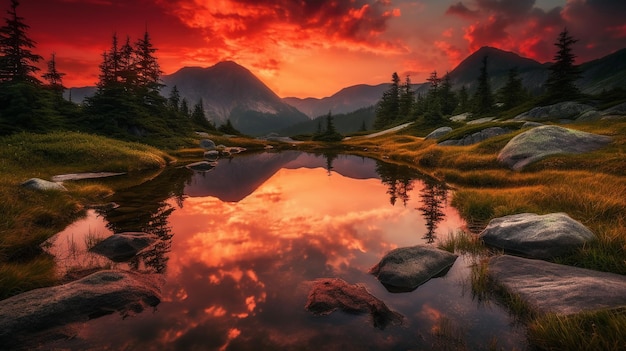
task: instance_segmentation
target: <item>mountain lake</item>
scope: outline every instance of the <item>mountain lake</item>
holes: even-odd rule
[[[477,258],[461,255],[444,276],[431,279],[413,291],[400,293],[389,292],[369,271],[386,253],[395,248],[424,244],[434,245],[465,226],[457,211],[449,205],[450,189],[409,168],[360,157],[337,154],[316,154],[289,151],[242,154],[230,159],[220,159],[214,169],[197,173],[182,167],[168,168],[155,178],[114,194],[109,200],[118,206],[88,211],[87,215],[50,239],[47,250],[57,258],[59,275],[102,268],[128,270],[163,276],[161,303],[132,315],[108,314],[73,326],[73,336],[42,345],[43,349],[96,350],[371,350],[491,349],[522,350],[528,348],[523,325],[495,300],[475,298],[470,287],[471,266]],[[316,315],[304,308],[312,285],[319,278],[339,278],[350,284],[358,284],[405,318],[402,324],[376,328],[369,313],[347,313],[338,310],[327,315]],[[138,231],[150,233],[159,237],[155,246],[125,262],[115,262],[87,250],[94,243],[116,233]]]

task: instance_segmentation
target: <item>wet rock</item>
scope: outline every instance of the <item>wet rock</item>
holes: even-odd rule
[[[443,141],[439,143],[439,145],[448,146],[464,146],[479,143],[487,139],[497,136],[509,133],[511,130],[507,128],[497,127],[491,127],[480,131],[464,137],[460,139],[452,139]]]
[[[445,135],[446,135],[452,131],[452,128],[450,127],[441,127],[437,129],[436,129],[430,133],[424,138],[427,139],[437,139]]]
[[[207,150],[214,150],[216,147],[216,145],[212,140],[208,139],[204,139],[200,141],[200,147]]]
[[[29,189],[40,191],[68,191],[62,184],[54,182],[48,181],[38,178],[32,178],[22,183],[21,182],[21,186]]]
[[[216,162],[200,161],[198,162],[192,163],[185,166],[187,168],[191,170],[203,172],[209,171],[213,169],[216,165]]]
[[[609,308],[622,308],[626,306],[626,276],[551,263],[540,260],[535,260],[505,255],[492,258],[488,264],[488,274],[497,284],[501,285],[509,292],[517,295],[539,313],[554,313],[564,315]]]
[[[579,222],[571,218],[566,213],[556,213],[541,215],[530,213],[523,213],[499,218],[491,220],[480,236],[486,245],[502,249],[510,253],[527,257],[545,259],[562,256],[583,245],[596,239],[595,235],[587,228]]]
[[[370,273],[377,277],[380,282],[391,292],[406,292],[414,290],[432,278],[444,275],[455,262],[457,256],[449,252],[425,245],[418,245],[418,246],[399,248],[391,251],[385,255],[379,263],[370,269]]]
[[[372,317],[374,326],[380,329],[384,329],[390,324],[395,325],[403,323],[403,316],[396,312],[392,311],[380,300],[370,294],[364,286],[356,284],[352,285],[340,279],[334,278],[320,279],[315,281],[310,291],[305,308],[314,314],[319,315],[327,315],[337,310],[339,310],[350,313],[369,313]]]
[[[108,237],[94,246],[90,251],[99,254],[108,258],[115,262],[124,262],[129,260],[136,256],[142,250],[156,242],[159,239],[154,235],[141,232],[126,232],[122,233],[117,233]]]
[[[220,155],[219,151],[215,150],[212,150],[208,151],[203,154],[204,158],[210,161],[215,161],[218,159]]]
[[[556,104],[545,106],[536,107],[515,117],[514,120],[524,120],[529,119],[537,121],[557,120],[564,119],[575,119],[584,113],[595,109],[589,105],[572,102],[562,102]]]
[[[534,128],[516,136],[508,142],[498,155],[498,160],[514,170],[520,170],[530,163],[537,161],[551,155],[560,154],[572,154],[583,153],[595,150],[608,144],[612,141],[611,137],[583,132],[556,126],[547,125]]]
[[[114,313],[120,313],[123,317],[140,312],[148,306],[154,307],[160,303],[160,290],[161,282],[158,277],[123,271],[100,271],[84,278],[67,284],[46,288],[35,289],[0,301],[0,344],[2,349],[26,348],[27,343],[42,342],[41,337],[55,339],[66,338],[72,335],[64,335],[64,328],[71,324],[82,323],[101,316]]]

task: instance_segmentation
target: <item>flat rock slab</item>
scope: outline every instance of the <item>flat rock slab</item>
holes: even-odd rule
[[[536,107],[515,117],[514,120],[520,120],[531,119],[537,121],[542,121],[558,119],[574,119],[584,113],[595,109],[591,106],[569,101],[554,104],[552,105]]]
[[[192,163],[185,166],[187,168],[191,170],[202,172],[206,172],[212,170],[217,164],[216,162],[200,161],[198,162]]]
[[[529,130],[516,136],[508,142],[498,155],[497,159],[513,170],[521,170],[527,165],[551,155],[562,154],[577,154],[589,152],[600,148],[612,142],[611,137],[574,130],[556,126],[546,125],[548,126],[540,126]]]
[[[113,172],[89,172],[87,173],[77,173],[58,175],[53,176],[52,179],[53,182],[58,182],[78,180],[87,179],[93,179],[109,177],[117,176],[126,174],[127,173]]]
[[[63,328],[73,323],[81,323],[97,317],[118,312],[124,316],[142,311],[145,307],[150,306],[154,307],[160,303],[160,287],[162,283],[159,277],[124,271],[100,271],[84,278],[67,284],[45,288],[36,289],[0,301],[0,348],[5,349],[22,348],[25,344],[39,339],[43,333],[46,337],[63,338]]]
[[[523,300],[539,313],[554,313],[564,315],[568,315],[586,311],[623,307],[626,307],[626,276],[551,263],[540,260],[527,259],[508,255],[493,257],[488,264],[488,273],[496,283],[501,285],[510,293],[519,295]]]
[[[399,248],[391,251],[384,256],[379,263],[370,269],[370,273],[377,277],[380,282],[391,292],[408,292],[414,290],[432,278],[445,274],[454,263],[457,257],[455,254],[426,245],[418,245],[418,246]]]
[[[440,142],[438,145],[447,146],[464,146],[476,144],[490,138],[509,133],[512,131],[511,129],[499,127],[491,127],[482,130],[478,132],[466,136],[460,139],[451,139]]]
[[[498,218],[491,220],[485,229],[480,233],[480,237],[486,245],[502,249],[509,253],[532,258],[547,259],[564,255],[577,248],[581,247],[586,243],[596,240],[596,236],[587,228],[579,222],[573,219],[564,213],[556,213],[541,215],[530,213],[523,213]]]
[[[40,191],[68,191],[62,184],[45,180],[38,178],[32,178],[22,183],[21,182],[21,186],[29,189]]]
[[[356,284],[349,284],[343,280],[336,278],[324,278],[315,281],[309,293],[305,309],[317,315],[327,315],[337,310],[339,310],[350,313],[368,313],[372,316],[372,320],[375,327],[383,329],[390,324],[395,325],[402,324],[404,317],[398,313],[390,310],[383,302],[369,293],[364,286]]]
[[[156,242],[159,239],[154,235],[141,232],[125,232],[113,234],[91,248],[90,251],[99,254],[108,258],[115,262],[124,262],[133,258],[142,250]]]

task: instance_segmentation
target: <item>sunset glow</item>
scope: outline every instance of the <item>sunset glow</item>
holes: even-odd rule
[[[233,0],[208,1],[204,0],[54,0],[42,1],[22,0],[19,13],[31,27],[29,34],[37,43],[36,52],[47,59],[55,52],[58,68],[66,73],[64,82],[67,87],[95,85],[102,52],[108,50],[113,32],[124,39],[128,34],[134,42],[148,27],[164,74],[170,74],[185,66],[209,67],[222,60],[232,60],[248,68],[280,96],[317,97],[329,96],[344,87],[361,83],[376,84],[387,82],[394,71],[402,75],[410,74],[413,82],[423,82],[433,70],[447,72],[478,48],[487,45],[515,52],[542,62],[551,61],[554,54],[553,43],[558,33],[565,27],[580,40],[575,49],[580,62],[601,57],[626,46],[626,31],[623,16],[626,12],[626,2],[589,0],[469,0],[461,1],[355,0],[351,1]]]

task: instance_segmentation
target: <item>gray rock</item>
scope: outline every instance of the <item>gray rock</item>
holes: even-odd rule
[[[613,140],[610,137],[583,132],[556,126],[541,126],[529,130],[516,136],[508,142],[498,155],[498,160],[514,170],[520,170],[527,165],[551,155],[560,154],[571,154],[582,153],[592,151],[602,147],[608,144]]]
[[[521,128],[523,129],[528,128],[532,128],[537,127],[545,125],[544,124],[537,122],[528,121],[524,123]]]
[[[21,182],[21,186],[26,187],[24,188],[40,191],[68,191],[61,183],[52,182],[37,178],[32,178],[22,183]]]
[[[590,121],[601,119],[602,115],[599,111],[595,110],[591,110],[581,114],[576,120],[577,122]]]
[[[626,115],[626,103],[622,103],[602,111],[601,113],[603,116],[612,115],[617,115],[621,116]]]
[[[452,131],[452,128],[450,127],[441,127],[437,129],[428,134],[428,135],[424,138],[428,140],[431,139],[437,139],[445,135],[446,135]]]
[[[379,263],[370,269],[370,273],[377,277],[380,282],[390,291],[395,292],[405,292],[412,291],[432,278],[444,275],[455,262],[457,255],[426,245],[418,245],[418,246],[399,248],[391,251],[385,255]]]
[[[564,255],[596,239],[595,235],[587,228],[564,213],[556,213],[541,215],[530,213],[524,213],[497,218],[492,220],[480,235],[486,245],[502,249],[507,252],[533,258],[547,259]]]
[[[200,161],[198,162],[192,163],[185,166],[187,168],[191,170],[202,172],[204,172],[212,170],[217,164],[216,162]]]
[[[582,114],[595,109],[591,106],[574,102],[562,102],[556,104],[545,106],[536,107],[515,117],[514,120],[524,120],[529,119],[537,121],[557,120],[566,119],[575,119]]]
[[[497,284],[501,285],[509,292],[517,295],[539,313],[554,313],[562,315],[568,315],[586,311],[615,308],[622,308],[626,306],[626,276],[551,263],[540,260],[535,260],[505,255],[492,258],[488,264],[488,274]]]
[[[404,317],[398,313],[390,310],[383,302],[370,294],[363,285],[352,285],[338,278],[324,278],[315,281],[309,293],[305,309],[317,315],[327,315],[337,310],[339,310],[350,313],[369,313],[372,317],[374,326],[378,328],[383,329],[390,324],[402,324]]]
[[[56,175],[51,178],[53,182],[58,182],[78,180],[89,179],[94,179],[124,175],[127,173],[119,172],[89,172],[87,173],[76,173],[68,174]]]
[[[41,342],[41,337],[48,338],[64,338],[72,335],[64,335],[63,327],[73,324],[86,322],[91,319],[117,312],[124,317],[141,311],[148,306],[154,307],[160,303],[160,287],[162,283],[158,277],[123,271],[100,271],[77,281],[62,285],[46,288],[35,289],[0,301],[0,344],[2,349],[12,349],[18,347],[28,349],[28,343]]]
[[[212,150],[205,152],[203,156],[205,158],[210,161],[216,161],[219,157],[220,154],[219,151],[215,150]]]
[[[480,131],[464,137],[460,139],[452,139],[443,141],[439,143],[439,145],[448,146],[463,146],[476,144],[493,137],[509,133],[511,130],[507,128],[497,127],[491,127]]]
[[[207,150],[212,150],[216,148],[216,145],[212,140],[208,139],[204,139],[200,141],[200,147]]]
[[[115,262],[122,262],[127,261],[133,258],[142,250],[156,242],[159,239],[154,235],[141,232],[125,232],[111,235],[91,248],[90,251],[99,254],[108,258]]]

